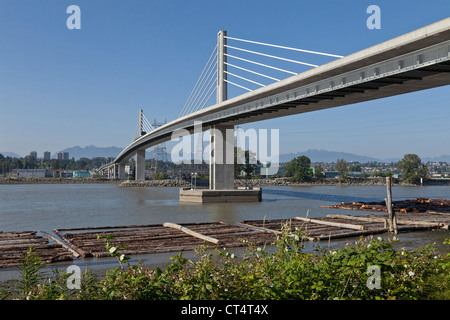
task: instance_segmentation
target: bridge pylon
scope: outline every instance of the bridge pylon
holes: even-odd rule
[[[202,203],[211,202],[215,203],[226,202],[254,202],[261,201],[261,188],[256,188],[251,190],[245,189],[235,189],[234,184],[234,125],[212,125],[210,129],[210,159],[209,182],[209,189],[191,189],[180,188],[180,202],[193,202]],[[226,37],[227,33],[224,29],[218,32],[217,57],[217,78],[216,95],[217,105],[228,99],[227,84],[227,72]]]
[[[234,125],[213,125],[210,130],[210,147],[211,145],[210,156],[209,189],[218,190],[234,189]],[[226,62],[227,58],[226,53],[226,31],[222,30],[218,33],[217,77],[217,86],[216,99],[218,104],[228,99],[227,92],[227,66]]]

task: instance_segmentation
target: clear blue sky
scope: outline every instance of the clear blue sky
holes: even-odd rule
[[[177,118],[217,40],[217,32],[222,29],[227,30],[229,36],[343,55],[350,54],[448,17],[450,12],[450,2],[446,0],[415,1],[357,0],[336,1],[198,0],[139,0],[127,1],[105,0],[0,0],[0,152],[14,152],[23,156],[35,149],[40,157],[44,151],[56,152],[76,145],[116,146],[123,147],[131,143],[136,127],[139,109],[143,108],[148,120],[169,121]],[[255,123],[244,127],[280,129],[280,153],[286,153],[306,150],[310,148],[349,152],[381,158],[399,157],[406,153],[416,153],[423,157],[450,154],[450,86],[338,108]],[[67,7],[73,3],[81,8],[81,30],[70,30],[66,27]],[[373,3],[381,8],[381,30],[370,30],[366,27],[367,7]],[[332,60],[298,53],[295,59],[321,64]],[[297,65],[290,68],[297,73],[308,68]],[[231,89],[230,95],[245,93],[240,89]]]

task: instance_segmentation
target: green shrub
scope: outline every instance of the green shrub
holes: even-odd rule
[[[80,289],[67,289],[66,282],[68,275],[64,272],[54,272],[53,277],[43,277],[41,273],[42,265],[37,256],[30,252],[21,267],[22,277],[18,291],[10,291],[5,297],[15,297],[21,299],[51,299],[142,300],[146,299],[157,300],[189,299],[200,300],[231,299],[235,300],[310,299],[324,300],[333,299],[449,299],[449,285],[450,255],[436,254],[434,246],[429,246],[415,250],[394,249],[395,240],[384,240],[380,238],[362,238],[341,248],[333,250],[318,247],[311,252],[305,252],[303,244],[303,231],[286,225],[282,228],[282,233],[271,248],[261,247],[253,243],[246,243],[245,249],[239,256],[231,253],[225,248],[202,246],[195,249],[196,259],[188,260],[180,253],[172,258],[164,270],[143,268],[142,264],[130,265],[121,251],[122,247],[112,245],[113,241],[111,237],[105,238],[105,247],[111,255],[117,258],[120,266],[106,272],[104,276],[99,278],[87,270],[82,276]],[[375,276],[369,271],[374,265],[379,272],[379,283],[373,287],[369,285]],[[450,244],[450,240],[446,240],[445,244]]]

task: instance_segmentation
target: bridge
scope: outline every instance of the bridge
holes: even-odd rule
[[[229,190],[234,188],[234,161],[225,161],[234,158],[234,137],[226,132],[233,132],[236,125],[358,103],[446,85],[450,85],[450,17],[440,21],[344,57],[335,55],[292,48],[230,37],[223,31],[218,32],[218,43],[204,70],[205,75],[210,70],[211,77],[204,80],[205,93],[199,104],[192,104],[192,100],[183,108],[180,117],[162,126],[145,131],[125,148],[112,162],[100,168],[99,171],[111,178],[122,179],[124,175],[124,166],[129,159],[136,155],[136,180],[145,179],[145,149],[172,139],[174,132],[194,133],[200,122],[202,131],[210,130],[210,190]],[[310,66],[309,70],[293,75],[281,80],[234,65],[235,61],[256,62],[236,56],[234,51],[251,53]],[[320,66],[235,47],[229,42],[250,43],[318,54],[338,58]],[[273,79],[274,83],[263,85],[230,72],[232,67]],[[227,93],[227,84],[239,86],[249,92],[228,99]],[[251,90],[230,80],[231,75],[262,86],[254,90]],[[216,103],[205,108],[203,101],[216,92]],[[259,63],[259,65],[285,72],[290,71]]]

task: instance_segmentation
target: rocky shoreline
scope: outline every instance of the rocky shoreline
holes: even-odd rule
[[[0,185],[36,184],[115,184],[124,187],[191,187],[191,180],[177,179],[149,180],[142,181],[128,180],[124,181],[104,179],[80,178],[0,178]],[[235,187],[241,187],[250,186],[254,187],[275,186],[379,186],[386,185],[385,178],[367,178],[363,179],[353,178],[348,178],[343,180],[334,178],[322,179],[310,182],[295,182],[291,181],[287,178],[271,178],[269,179],[235,179]],[[425,186],[435,185],[450,186],[450,179],[427,179],[424,183]],[[196,183],[197,187],[209,187],[209,180],[197,179]],[[395,180],[393,185],[415,186],[402,181]]]
[[[282,178],[278,178],[274,179],[249,179],[251,180],[239,179],[235,179],[235,187],[242,187],[249,186],[253,187],[274,186],[324,186],[328,185],[343,186],[359,185],[360,186],[378,186],[385,185],[386,183],[384,178],[363,179],[348,179],[344,180],[334,179],[326,179],[310,182],[293,182],[288,179]],[[191,185],[190,181],[178,179],[167,179],[163,180],[151,180],[139,181],[129,180],[121,183],[120,187],[190,187]],[[196,187],[208,187],[210,181],[206,180],[197,180]]]

